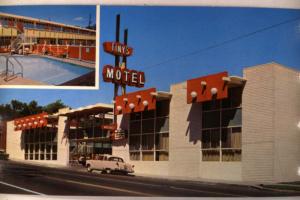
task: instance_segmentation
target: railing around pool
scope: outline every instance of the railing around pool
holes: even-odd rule
[[[11,80],[15,78],[19,75],[21,75],[22,78],[23,76],[23,65],[12,55],[2,55],[6,60],[6,66],[5,70],[0,73],[1,76],[5,76],[4,80],[7,81]],[[15,70],[15,64],[11,61],[14,60],[17,65],[20,69],[16,74]]]

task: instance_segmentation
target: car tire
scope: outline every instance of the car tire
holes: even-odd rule
[[[92,169],[89,163],[87,166],[87,170],[88,172],[92,172]]]

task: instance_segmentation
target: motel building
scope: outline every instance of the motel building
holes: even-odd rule
[[[40,54],[44,54],[52,56],[76,59],[86,61],[95,62],[96,31],[91,29],[83,28],[71,25],[64,24],[51,21],[16,15],[0,12],[0,53],[14,52],[20,54],[31,53]]]
[[[6,151],[12,160],[38,164],[67,166],[76,163],[79,155],[84,155],[89,159],[94,159],[99,154],[111,154],[122,157],[125,161],[135,165],[135,174],[146,174],[150,176],[175,177],[184,179],[195,178],[208,180],[262,182],[300,181],[300,72],[276,63],[268,63],[243,69],[243,77],[233,76],[225,72],[208,75],[188,80],[171,86],[169,91],[158,91],[154,88],[139,90],[135,92],[116,97],[114,106],[109,104],[97,104],[75,109],[62,109],[58,113],[50,115],[43,113],[22,118],[7,122],[7,132]],[[111,133],[107,126],[113,126],[113,114],[117,115],[117,128],[119,134]]]

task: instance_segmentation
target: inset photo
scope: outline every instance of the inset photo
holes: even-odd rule
[[[4,87],[9,85],[18,86],[95,86],[96,66],[96,6],[78,6],[53,5],[49,6],[0,6],[0,87]]]

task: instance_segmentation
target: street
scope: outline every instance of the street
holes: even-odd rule
[[[134,176],[115,175],[111,174],[90,173],[65,169],[53,168],[29,165],[10,161],[0,161],[0,193],[5,194],[19,194],[42,195],[62,195],[77,196],[81,195],[96,196],[130,196],[161,197],[165,196],[172,197],[254,197],[277,196],[299,196],[300,192],[288,192],[267,190],[246,186],[242,186],[229,184],[209,183],[190,181],[169,180],[165,179],[149,178]]]

